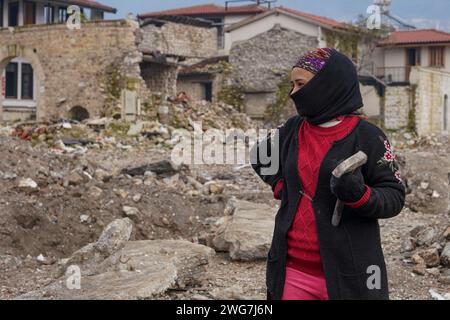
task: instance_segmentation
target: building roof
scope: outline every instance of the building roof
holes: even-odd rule
[[[397,31],[393,32],[387,37],[379,42],[379,46],[393,46],[406,45],[429,44],[450,43],[450,33],[433,29],[421,29],[419,30],[401,31]]]
[[[234,24],[225,29],[227,32],[232,31],[246,25],[264,18],[271,15],[278,13],[290,15],[300,19],[306,21],[328,28],[343,28],[344,24],[330,18],[315,15],[288,8],[282,7],[277,7],[275,8],[249,18],[245,19]]]
[[[162,15],[171,15],[194,16],[209,16],[214,15],[214,16],[237,15],[256,14],[261,13],[268,10],[267,8],[260,6],[255,5],[233,6],[229,6],[228,8],[214,4],[206,4],[202,5],[199,5],[167,10],[141,14],[138,16],[143,18],[150,17],[156,17]]]
[[[292,9],[281,6],[278,9],[304,18],[309,19],[316,22],[320,24],[327,25],[331,27],[343,27],[344,25],[343,23],[327,17],[321,16],[316,15]]]
[[[97,1],[91,0],[65,0],[67,1],[62,1],[65,2],[82,7],[100,10],[103,11],[112,13],[116,13],[117,9],[116,8],[105,5]]]

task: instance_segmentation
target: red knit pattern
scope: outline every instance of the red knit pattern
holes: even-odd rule
[[[346,117],[341,117],[342,122],[332,127],[322,127],[312,125],[305,121],[302,124],[298,132],[299,150],[297,169],[303,186],[303,190],[309,197],[313,198],[316,192],[319,170],[324,157],[330,149],[333,142],[344,138],[351,132],[358,122],[358,116],[350,116]],[[288,234],[288,251],[287,266],[314,275],[319,275],[323,276],[323,268],[320,255],[320,251],[315,220],[315,216],[311,201],[307,196],[303,196],[299,203],[293,224]]]

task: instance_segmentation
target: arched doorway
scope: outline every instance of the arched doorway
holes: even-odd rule
[[[80,106],[74,106],[69,112],[69,117],[71,120],[82,121],[89,118],[90,116],[88,110]]]
[[[44,73],[38,58],[34,50],[16,45],[12,45],[0,47],[0,77],[2,85],[2,91],[0,95],[0,120],[28,120],[39,119],[42,117],[40,107],[40,95],[44,90],[43,84],[44,82]]]

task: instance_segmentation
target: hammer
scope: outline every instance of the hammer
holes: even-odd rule
[[[333,170],[332,175],[337,178],[341,178],[343,175],[354,171],[365,164],[368,159],[367,155],[363,151],[359,151],[359,152],[352,156],[348,158],[341,163]],[[335,227],[339,226],[342,216],[344,205],[342,201],[338,199],[336,204],[332,218],[332,225]]]

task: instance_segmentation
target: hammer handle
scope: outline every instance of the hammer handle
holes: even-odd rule
[[[338,199],[335,206],[334,212],[332,218],[332,224],[334,227],[338,227],[340,223],[341,220],[344,207],[344,203],[340,200]]]

